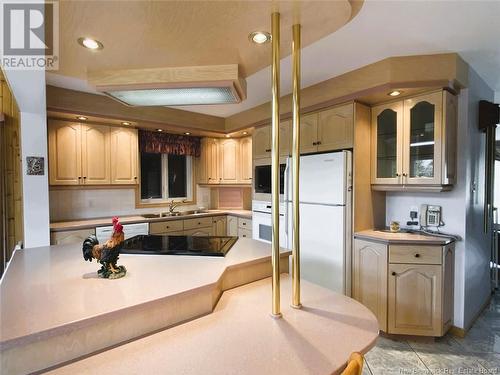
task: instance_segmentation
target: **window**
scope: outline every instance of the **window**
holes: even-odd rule
[[[141,153],[140,157],[141,171],[141,200],[154,201],[164,201],[168,199],[183,199],[192,200],[192,157],[183,155],[159,154]]]

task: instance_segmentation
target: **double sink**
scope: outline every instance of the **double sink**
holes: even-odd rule
[[[145,214],[141,215],[143,218],[148,219],[170,217],[187,216],[197,214],[208,213],[208,211],[206,210],[191,210],[187,211],[182,211],[164,212],[156,214]]]

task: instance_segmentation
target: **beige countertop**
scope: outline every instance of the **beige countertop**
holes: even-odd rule
[[[111,280],[98,278],[96,272],[101,266],[94,261],[88,262],[83,260],[81,244],[51,246],[16,250],[0,283],[0,345],[10,341],[103,315],[107,313],[166,297],[216,284],[227,268],[237,265],[247,264],[261,260],[268,260],[270,269],[271,248],[268,243],[240,237],[225,257],[120,254],[118,264],[127,267],[127,275],[121,279]],[[282,250],[283,256],[291,253],[287,250]]]
[[[302,300],[304,307],[298,311],[290,307],[291,279],[287,273],[281,276],[281,293],[282,319],[270,318],[271,300],[271,283],[269,278],[227,291],[222,296],[213,313],[197,319],[89,357],[54,370],[50,374],[94,374],[98,373],[121,374],[158,374],[211,375],[238,374],[242,375],[267,374],[305,375],[338,374],[344,367],[351,352],[356,351],[366,353],[374,346],[378,335],[378,324],[374,315],[365,307],[353,299],[302,280]]]
[[[123,224],[128,224],[148,222],[148,223],[155,222],[162,222],[172,220],[183,220],[193,218],[214,216],[229,215],[250,219],[252,218],[252,211],[248,210],[208,210],[207,212],[196,214],[182,216],[178,216],[155,218],[145,218],[139,215],[125,216],[120,216],[120,222]],[[100,218],[76,220],[69,221],[53,222],[50,225],[50,231],[63,231],[85,229],[111,225],[111,217],[107,218]]]
[[[354,235],[355,238],[391,244],[409,244],[432,245],[445,245],[454,241],[453,239],[413,233],[406,233],[402,232],[394,233],[377,230],[366,230],[364,231],[356,232]]]

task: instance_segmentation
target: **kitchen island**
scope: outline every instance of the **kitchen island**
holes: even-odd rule
[[[105,353],[114,355],[115,351],[148,340],[161,340],[144,346],[146,357],[125,356],[131,361],[126,363],[119,352],[115,359],[106,359],[108,373],[235,373],[308,373],[332,373],[343,367],[351,351],[367,351],[374,345],[378,332],[378,324],[373,314],[357,301],[303,281],[304,309],[298,311],[289,308],[290,284],[288,275],[283,274],[282,307],[285,319],[275,320],[270,317],[271,293],[271,249],[269,244],[241,237],[225,257],[208,257],[148,255],[121,255],[118,264],[127,266],[127,274],[123,279],[111,280],[96,278],[97,264],[83,261],[80,245],[50,246],[16,251],[0,286],[1,312],[0,348],[2,373],[17,374],[43,370],[89,356],[88,360],[100,361],[98,352],[122,345]],[[75,362],[67,366],[78,366],[82,363],[85,368],[58,367],[55,371],[96,373],[96,368],[88,367],[84,362]],[[283,250],[281,254],[281,271],[287,272],[289,251]],[[161,363],[170,367],[156,367]]]

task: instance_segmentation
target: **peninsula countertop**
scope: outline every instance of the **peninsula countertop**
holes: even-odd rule
[[[173,220],[184,220],[194,218],[215,216],[228,215],[249,219],[252,219],[252,211],[248,210],[221,210],[207,210],[206,212],[179,216],[170,216],[154,218],[146,218],[140,215],[120,216],[120,222],[123,224],[162,222]],[[98,218],[53,222],[49,225],[52,232],[73,230],[88,229],[103,226],[107,226],[111,225],[111,217],[107,217],[103,218]]]
[[[396,233],[380,230],[367,230],[354,233],[354,238],[365,240],[374,241],[389,244],[412,245],[410,244],[429,245],[445,245],[455,241],[454,239],[447,237],[440,237],[417,233],[396,232]]]

